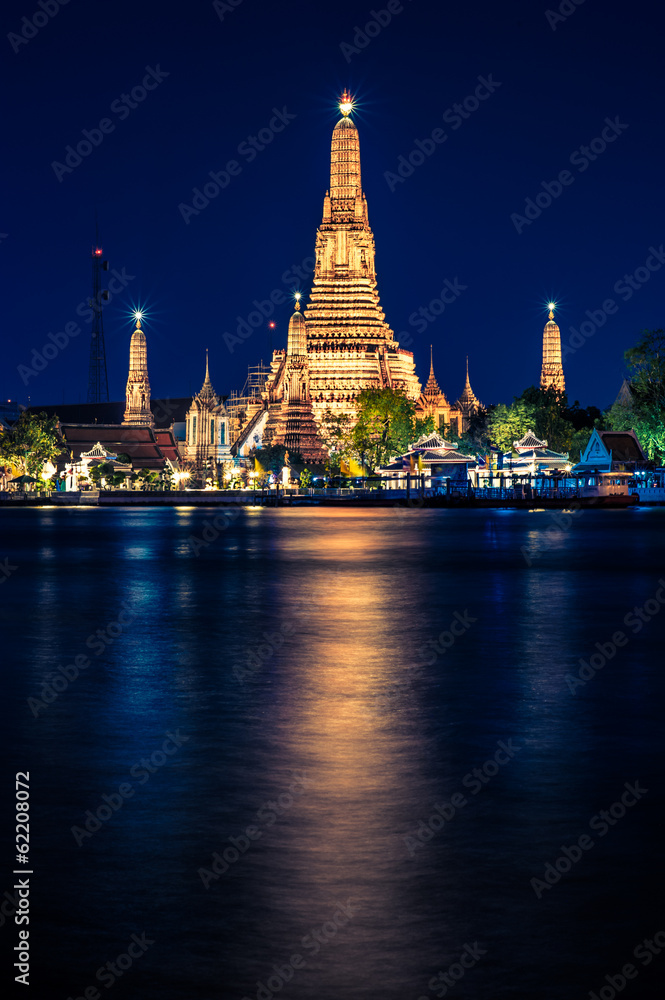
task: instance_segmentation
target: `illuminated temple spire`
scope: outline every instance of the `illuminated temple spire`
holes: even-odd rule
[[[433,352],[432,345],[430,345],[430,367],[429,378],[423,391],[425,396],[441,396],[441,391],[435,376],[433,366]]]
[[[141,328],[142,312],[136,311],[135,316],[136,326],[130,342],[129,370],[126,391],[126,406],[123,422],[127,424],[146,425],[154,426],[154,420],[150,406],[150,387],[147,364],[147,346],[145,334]]]
[[[455,405],[462,413],[466,420],[472,414],[483,407],[475,395],[470,384],[469,374],[468,355],[466,356],[466,372],[465,385],[463,390]]]
[[[381,308],[376,282],[374,237],[368,221],[367,201],[362,189],[359,138],[357,127],[352,119],[353,99],[345,90],[339,105],[342,116],[334,127],[331,141],[330,186],[324,197],[323,218],[316,237],[314,280],[306,312],[311,395],[315,414],[319,419],[326,409],[354,414],[356,396],[364,389],[388,386],[405,390],[410,399],[418,399],[420,389],[411,352],[401,350]]]
[[[555,302],[549,302],[549,317],[543,332],[543,351],[540,388],[545,390],[553,386],[560,393],[565,391],[565,382],[562,365],[560,329],[554,320],[554,314]]]
[[[204,402],[208,402],[215,406],[218,402],[218,398],[210,379],[209,372],[209,367],[208,350],[206,347],[206,368],[204,381],[201,389],[197,395],[200,400]]]

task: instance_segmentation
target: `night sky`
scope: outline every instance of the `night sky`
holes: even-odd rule
[[[2,395],[26,404],[86,400],[90,325],[85,318],[96,210],[105,257],[123,278],[104,313],[111,399],[124,398],[132,308],[144,307],[152,396],[183,396],[201,387],[207,346],[213,383],[222,395],[242,387],[248,366],[268,357],[267,320],[231,352],[222,338],[276,290],[285,294],[285,303],[275,309],[273,347],[285,346],[292,290],[308,292],[311,274],[301,280],[287,272],[311,258],[328,179],[330,139],[341,89],[348,86],[357,98],[363,177],[376,244],[379,291],[387,320],[416,358],[418,375],[425,382],[432,342],[438,381],[452,400],[462,391],[466,352],[475,393],[485,403],[507,401],[539,378],[546,301],[554,297],[564,344],[585,320],[588,338],[563,360],[569,396],[584,405],[608,406],[621,386],[623,353],[643,329],[662,327],[664,277],[662,39],[654,4],[563,0],[564,18],[543,3],[442,3],[390,0],[391,22],[359,36],[375,10],[385,23],[386,2],[280,3],[256,0],[178,4],[135,2],[42,1],[53,15],[37,29],[46,18],[36,0],[3,4],[4,208],[0,220],[4,323]],[[68,323],[81,330],[34,376],[18,373]],[[185,212],[194,195],[233,159],[238,165],[222,191],[195,215]],[[54,167],[105,118],[96,146],[69,170]],[[446,279],[460,292],[431,323],[417,314],[441,295]],[[416,139],[433,151],[400,182],[387,177],[417,149]],[[286,122],[261,151],[246,143],[275,120],[276,110]],[[555,182],[563,170],[567,179],[549,205],[541,182]],[[526,200],[541,193],[539,216],[524,222]],[[435,129],[445,130],[440,145],[429,140]]]

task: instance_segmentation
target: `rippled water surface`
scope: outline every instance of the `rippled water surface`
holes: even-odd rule
[[[375,1000],[415,1000],[450,994],[458,1000],[586,998],[632,960],[638,973],[625,997],[656,997],[665,972],[665,951],[644,967],[633,949],[665,926],[662,904],[663,624],[658,594],[665,572],[665,510],[586,512],[556,525],[550,512],[245,509],[229,518],[218,510],[42,509],[1,510],[2,551],[14,568],[1,587],[5,702],[14,736],[10,769],[31,771],[32,864],[31,937],[35,997],[78,998],[88,986],[142,1000]],[[531,884],[585,834],[594,842],[552,885]],[[606,828],[594,816],[614,805],[636,780],[645,792]],[[127,970],[105,966],[126,952],[134,934],[145,942]],[[579,685],[572,680],[592,655],[600,668]],[[0,933],[14,945],[17,928],[6,918]]]

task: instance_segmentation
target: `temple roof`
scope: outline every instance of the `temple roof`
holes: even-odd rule
[[[206,368],[204,381],[202,387],[197,396],[201,402],[213,405],[217,405],[218,401],[218,397],[212,385],[209,374],[208,349],[206,349]]]
[[[423,395],[429,400],[442,399],[447,405],[447,400],[444,393],[439,386],[434,373],[433,364],[433,356],[432,345],[430,345],[430,370],[428,380],[423,390]]]
[[[521,439],[513,442],[514,449],[519,452],[521,450],[547,448],[548,440],[541,440],[537,438],[533,431],[529,429]]]
[[[475,395],[470,384],[469,376],[468,355],[466,361],[466,374],[465,385],[463,390],[455,405],[463,410],[470,410],[482,408],[482,405]]]
[[[626,406],[632,406],[633,398],[630,384],[627,379],[624,378],[614,403]]]

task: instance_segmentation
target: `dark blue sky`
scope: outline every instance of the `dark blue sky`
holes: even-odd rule
[[[90,326],[76,309],[90,294],[90,260],[96,208],[105,255],[126,281],[104,312],[111,399],[124,397],[132,306],[145,306],[153,396],[180,396],[201,387],[206,346],[217,392],[241,388],[248,365],[268,356],[266,323],[230,352],[222,338],[274,291],[309,287],[309,280],[290,282],[284,272],[311,256],[328,180],[329,145],[339,91],[347,85],[358,97],[363,177],[376,242],[379,290],[388,321],[398,335],[408,330],[421,379],[426,380],[430,342],[434,343],[436,376],[450,398],[462,389],[467,351],[474,390],[483,402],[506,401],[539,379],[544,303],[553,295],[564,342],[586,321],[588,338],[563,361],[569,395],[584,404],[609,405],[621,384],[623,352],[644,328],[662,327],[665,264],[650,252],[665,243],[663,204],[663,99],[661,32],[653,2],[561,4],[573,13],[551,26],[547,2],[450,4],[391,0],[392,18],[372,39],[355,35],[386,3],[276,3],[258,0],[180,4],[70,1],[43,24],[37,0],[3,4],[4,209],[0,224],[4,340],[2,394],[23,402],[75,402],[86,398]],[[232,159],[239,165],[225,189],[187,223],[180,208]],[[402,183],[385,177],[437,128],[447,136]],[[69,322],[82,330],[36,375],[18,373]],[[107,133],[70,172],[52,168],[104,118]],[[276,110],[294,116],[254,158],[244,140],[270,125]],[[414,314],[440,296],[446,279],[462,291],[432,323]],[[457,118],[452,106],[475,94],[479,76],[500,84]],[[274,346],[284,345],[291,305],[276,307]],[[529,225],[510,218],[541,192],[542,211]],[[542,185],[567,170],[566,183],[549,206]],[[592,160],[580,149],[603,135],[612,142],[596,141]],[[634,288],[619,282],[635,273]],[[57,0],[42,0],[52,12]]]

